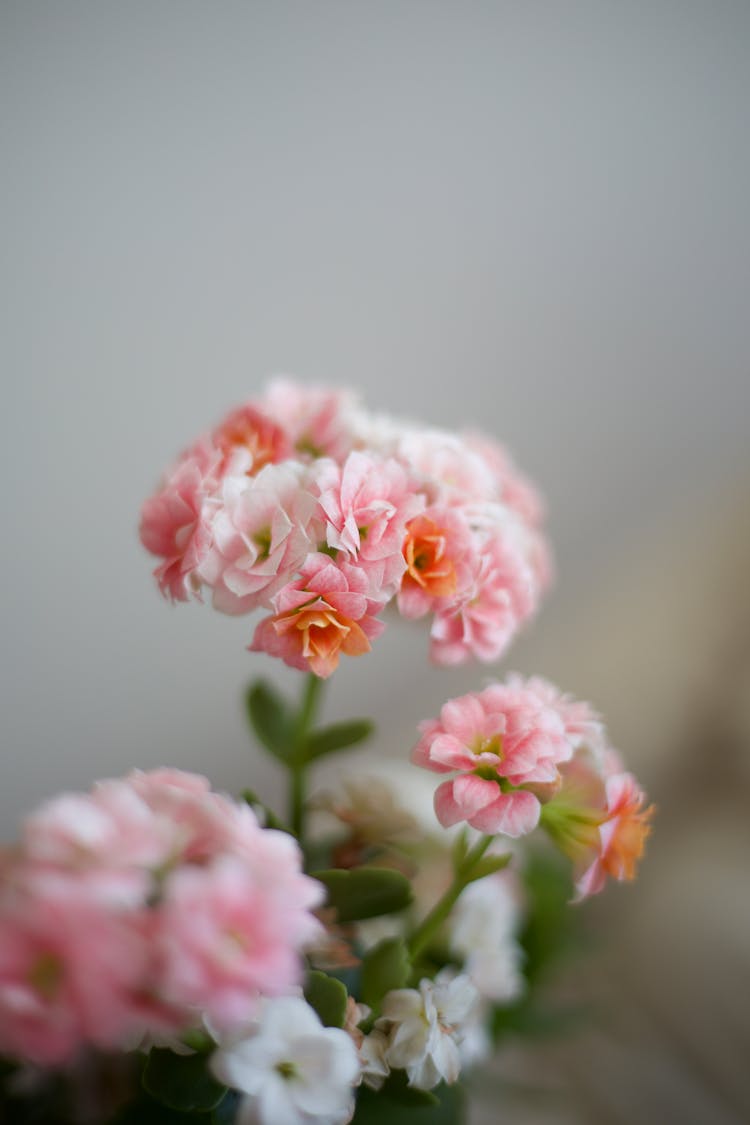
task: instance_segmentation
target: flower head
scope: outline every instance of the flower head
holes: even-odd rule
[[[382,1002],[382,1016],[376,1021],[376,1027],[387,1035],[387,1045],[384,1052],[385,1059],[390,1067],[406,1070],[410,1085],[423,1089],[430,1089],[442,1081],[450,1084],[457,1080],[460,1070],[459,1044],[478,998],[477,990],[466,975],[453,976],[444,970],[433,981],[426,978],[421,981],[418,989],[400,989],[389,992]]]
[[[239,1125],[341,1125],[349,1120],[353,1109],[353,1089],[360,1076],[360,1062],[355,1045],[345,1030],[338,1028],[324,1028],[315,1012],[302,997],[288,996],[266,1002],[257,1022],[247,1031],[221,1046],[211,1057],[211,1068],[216,1076],[243,1095],[237,1119]]]
[[[558,710],[546,703],[519,677],[505,684],[495,683],[480,692],[453,699],[444,705],[438,720],[428,720],[420,725],[421,737],[411,754],[413,763],[440,773],[457,773],[454,778],[441,784],[435,793],[435,811],[444,827],[464,820],[479,831],[519,836],[529,832],[536,826],[540,813],[540,801],[534,790],[537,785],[556,785],[560,781],[558,766],[572,757],[573,746]]]
[[[334,563],[326,554],[312,554],[302,568],[300,578],[283,587],[273,600],[275,615],[260,621],[249,649],[253,651],[264,651],[281,658],[291,666],[310,671],[323,678],[328,677],[337,667],[341,655],[360,655],[370,650],[370,641],[382,631],[383,625],[376,617],[383,604],[370,597],[368,578],[362,569],[343,563]]]

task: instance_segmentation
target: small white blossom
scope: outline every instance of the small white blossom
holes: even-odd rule
[[[218,1049],[211,1058],[211,1069],[218,1079],[244,1095],[236,1120],[238,1125],[343,1125],[353,1113],[353,1088],[360,1078],[360,1061],[351,1037],[341,1028],[324,1028],[314,1010],[301,997],[285,997],[266,1001],[258,1026]]]
[[[449,1083],[455,1082],[460,1072],[459,1046],[464,1036],[464,1029],[478,1000],[477,990],[466,974],[453,977],[444,970],[434,980],[422,979],[418,990],[406,989],[395,990],[387,994],[382,1004],[382,1017],[377,1021],[376,1028],[385,1032],[389,1038],[384,1058],[391,1067],[406,1070],[410,1085],[422,1089],[430,1089],[442,1081]]]
[[[520,918],[519,900],[508,873],[499,873],[468,885],[460,896],[450,920],[450,948],[463,959],[465,972],[470,976],[482,997],[501,1003],[512,1001],[520,995],[524,987],[524,979],[521,972],[522,950],[516,939]]]

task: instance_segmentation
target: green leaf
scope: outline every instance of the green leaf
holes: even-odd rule
[[[509,863],[512,857],[510,852],[499,856],[495,855],[485,855],[474,866],[468,879],[468,882],[473,882],[504,869]]]
[[[287,765],[294,758],[296,747],[294,736],[294,727],[289,708],[281,695],[270,685],[264,681],[258,681],[248,688],[246,696],[246,705],[249,721],[259,740],[270,753]]]
[[[211,1110],[217,1106],[226,1093],[227,1087],[217,1081],[210,1073],[205,1056],[196,1054],[187,1056],[177,1055],[168,1049],[151,1048],[142,1076],[143,1087],[150,1095],[169,1108],[183,1112],[199,1112]]]
[[[408,982],[411,968],[410,961],[404,940],[397,937],[385,939],[367,953],[362,962],[361,971],[361,994],[363,1002],[374,1010],[378,1009],[381,1001],[388,991],[405,987]]]
[[[363,741],[371,735],[374,729],[374,724],[366,719],[355,719],[334,724],[314,732],[307,739],[305,750],[305,759],[310,761],[355,745]]]
[[[213,1117],[210,1113],[188,1114],[167,1108],[164,1104],[143,1093],[138,1099],[121,1108],[109,1125],[211,1125]],[[227,1117],[218,1125],[228,1125],[233,1119]],[[215,1112],[224,1105],[225,1098]],[[70,1120],[67,1116],[65,1122]],[[45,1116],[44,1121],[49,1121]]]
[[[412,900],[412,892],[408,880],[399,872],[390,869],[371,866],[363,866],[352,870],[332,869],[316,872],[313,877],[324,883],[328,891],[328,904],[337,910],[339,923],[348,923],[398,911],[409,905]]]
[[[408,1086],[404,1071],[393,1071],[380,1091],[374,1092],[363,1085],[359,1090],[352,1125],[381,1125],[384,1120],[390,1125],[462,1125],[466,1118],[466,1105],[463,1087],[459,1085],[447,1086],[441,1085],[430,1091],[424,1091]]]
[[[347,990],[341,982],[320,971],[312,970],[308,975],[304,993],[308,1002],[318,1014],[324,1026],[329,1027],[343,1027],[345,1020],[347,997]]]

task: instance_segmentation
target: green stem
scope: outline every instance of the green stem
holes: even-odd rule
[[[494,838],[490,836],[483,836],[455,869],[453,881],[432,909],[415,930],[408,944],[409,952],[413,958],[426,947],[449,916],[456,902],[465,888],[470,882],[474,867],[482,857]]]
[[[306,680],[305,687],[294,733],[295,750],[294,757],[290,766],[290,782],[289,795],[290,815],[289,819],[292,831],[304,848],[306,776],[305,748],[310,731],[315,719],[323,681],[313,673],[309,673]]]

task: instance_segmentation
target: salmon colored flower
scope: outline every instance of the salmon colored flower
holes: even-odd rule
[[[398,595],[398,607],[402,615],[408,618],[417,618],[432,610],[436,604],[458,597],[471,579],[471,569],[474,558],[471,532],[462,514],[456,508],[432,507],[408,522],[402,550],[406,565]]]
[[[632,880],[635,876],[638,862],[643,855],[646,840],[651,831],[650,821],[655,811],[654,805],[644,808],[645,794],[632,774],[623,771],[606,778],[606,807],[604,818],[599,827],[593,860],[575,880],[579,899],[602,891],[608,876],[619,881]]]
[[[300,578],[284,587],[273,600],[275,615],[260,622],[249,647],[251,651],[263,651],[279,657],[292,667],[311,671],[322,678],[328,677],[337,668],[341,654],[356,656],[370,651],[370,641],[382,632],[383,623],[374,616],[383,608],[383,603],[370,598],[368,577],[362,569],[345,563],[335,564],[326,554],[311,554],[302,568]]]
[[[246,450],[250,455],[250,464],[247,470],[248,475],[256,475],[266,464],[274,464],[293,456],[292,444],[282,427],[252,404],[245,404],[231,411],[213,433],[214,444],[230,458],[237,449]]]

